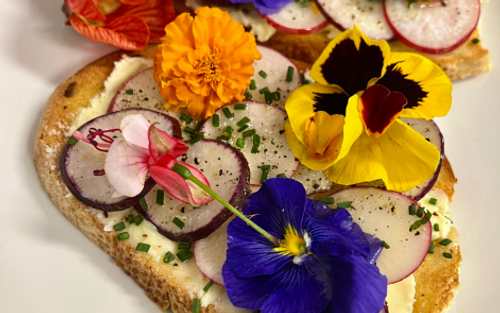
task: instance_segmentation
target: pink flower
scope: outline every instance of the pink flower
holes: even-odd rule
[[[188,145],[152,125],[140,114],[127,115],[122,119],[120,127],[123,137],[117,139],[112,143],[105,160],[105,171],[109,181],[116,191],[113,197],[125,196],[130,197],[136,196],[143,190],[148,172],[156,183],[162,187],[169,195],[183,202],[196,206],[202,205],[212,200],[210,196],[192,182],[187,181],[171,169],[177,163],[186,166],[194,176],[210,187],[208,181],[200,171],[193,167],[177,160],[177,158],[188,152]]]

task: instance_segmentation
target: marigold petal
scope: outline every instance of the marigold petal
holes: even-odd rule
[[[65,0],[65,3],[68,7],[72,13],[77,14],[83,17],[84,19],[93,21],[94,22],[104,22],[106,19],[105,15],[100,12],[96,3],[92,0]]]

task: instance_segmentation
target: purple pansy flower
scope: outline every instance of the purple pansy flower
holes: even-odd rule
[[[276,13],[278,13],[281,9],[281,8],[290,3],[294,1],[292,0],[226,0],[234,4],[241,3],[247,3],[252,2],[260,14],[266,15],[270,15]]]
[[[235,306],[251,310],[276,313],[287,312],[316,313],[324,312],[345,313],[377,313],[383,309],[387,291],[387,278],[381,275],[374,263],[381,249],[381,241],[365,234],[345,209],[337,209],[333,210],[321,202],[308,199],[302,184],[290,179],[268,179],[259,191],[248,198],[243,206],[243,215],[252,216],[252,221],[280,240],[279,247],[273,244],[239,218],[235,219],[227,226],[228,241],[227,260],[223,267],[222,272],[228,296]]]

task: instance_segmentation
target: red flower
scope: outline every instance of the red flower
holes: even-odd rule
[[[69,12],[69,22],[78,33],[92,40],[107,43],[126,50],[143,50],[149,42],[160,42],[163,34],[164,36],[164,27],[175,18],[175,11],[171,0],[65,0],[65,5]]]

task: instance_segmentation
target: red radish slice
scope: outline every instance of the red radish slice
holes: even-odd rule
[[[203,275],[218,285],[224,285],[224,283],[221,271],[223,265],[226,260],[227,244],[227,227],[230,221],[230,219],[209,236],[195,242],[194,245],[193,252],[196,263]]]
[[[308,196],[313,195],[320,193],[326,192],[333,188],[334,185],[335,184],[328,179],[323,171],[316,171],[312,170],[301,164],[295,174],[292,178],[297,181],[303,184],[304,187]]]
[[[412,224],[420,219],[415,215],[409,215],[409,206],[417,202],[399,193],[371,187],[351,187],[337,192],[332,195],[336,204],[344,202],[350,202],[352,207],[346,208],[351,214],[355,222],[359,224],[363,231],[372,235],[386,242],[391,247],[382,251],[376,263],[382,274],[387,276],[389,284],[398,282],[409,276],[420,266],[428,252],[432,235],[432,228],[429,222],[415,230],[409,228]]]
[[[313,3],[308,3],[306,7],[301,7],[297,2],[292,2],[285,6],[277,13],[271,15],[263,16],[269,24],[277,30],[286,33],[300,35],[312,34],[325,28],[329,23],[320,12],[314,12]]]
[[[413,118],[401,118],[401,120],[423,136],[425,139],[437,147],[440,152],[441,156],[441,160],[437,169],[433,176],[423,183],[415,187],[410,190],[402,193],[418,201],[424,197],[432,188],[436,182],[438,178],[441,168],[442,161],[444,157],[444,140],[439,128],[434,121],[430,120],[421,119]]]
[[[470,36],[476,27],[480,16],[480,0],[452,0],[444,1],[444,5],[420,7],[419,2],[408,8],[408,1],[394,0],[384,0],[384,10],[386,18],[397,39],[406,45],[418,51],[433,54],[445,53],[454,50],[465,42]]]
[[[302,79],[298,68],[287,58],[275,50],[262,46],[258,46],[258,50],[263,55],[261,60],[255,61],[254,66],[254,75],[252,79],[255,83],[255,87],[253,87],[254,82],[249,86],[248,90],[252,96],[252,100],[256,102],[266,103],[265,93],[261,93],[261,90],[267,87],[270,93],[279,92],[279,100],[274,99],[268,103],[283,109],[289,94],[302,85]],[[287,80],[287,76],[289,71],[293,72],[290,83]]]
[[[75,197],[85,204],[92,207],[105,211],[118,211],[126,209],[138,202],[140,197],[148,193],[155,184],[151,178],[147,179],[144,189],[138,196],[130,198],[126,197],[112,198],[115,190],[110,184],[104,172],[104,165],[106,153],[97,150],[90,144],[79,141],[73,146],[67,144],[63,150],[60,162],[61,175],[66,184]],[[89,133],[91,128],[104,130],[119,129],[121,121],[125,116],[132,114],[141,114],[147,119],[150,124],[157,123],[158,128],[165,131],[172,136],[177,138],[181,138],[181,129],[178,121],[170,116],[149,110],[141,109],[130,110],[117,112],[98,117],[81,126],[78,130],[85,138]],[[109,133],[105,134],[116,139],[123,137],[119,131]],[[97,137],[96,141],[101,142]]]
[[[390,40],[394,38],[394,34],[385,19],[382,1],[380,0],[375,1],[371,0],[315,0],[320,10],[328,21],[341,30],[352,29],[354,24],[366,35],[371,39],[380,40]],[[402,3],[407,4],[407,2],[402,0],[396,0]]]
[[[157,193],[161,188],[157,186],[144,197],[148,209],[143,209],[141,203],[135,204],[135,208],[157,227],[159,232],[165,236],[175,241],[187,242],[196,241],[209,235],[220,227],[232,214],[228,209],[215,200],[196,208],[173,198],[164,192],[163,204],[158,204]],[[203,140],[191,146],[188,152],[179,159],[184,162],[200,170],[208,180],[213,190],[237,209],[241,209],[242,203],[250,194],[249,181],[250,174],[247,161],[239,151],[224,143],[212,140]],[[183,227],[179,227],[179,221],[182,222]]]
[[[258,151],[251,152],[254,145],[255,136],[249,136],[244,138],[245,148],[239,148],[249,163],[251,175],[250,182],[253,185],[260,185],[263,172],[260,167],[263,165],[269,165],[270,169],[268,173],[268,178],[273,178],[280,174],[284,174],[288,178],[292,177],[297,170],[299,163],[288,144],[284,131],[284,124],[286,115],[285,111],[277,107],[261,103],[245,101],[246,108],[242,110],[235,110],[235,105],[230,105],[220,109],[216,113],[219,117],[219,127],[213,127],[213,117],[206,120],[200,130],[204,134],[204,138],[215,139],[224,135],[227,127],[231,127],[233,131],[227,142],[236,148],[237,138],[242,139],[247,131],[255,130],[255,134],[260,137],[260,143]],[[248,126],[245,130],[238,132],[243,126],[237,124],[245,118],[250,120],[246,125]],[[223,112],[228,109],[232,114],[232,118],[227,118]]]

